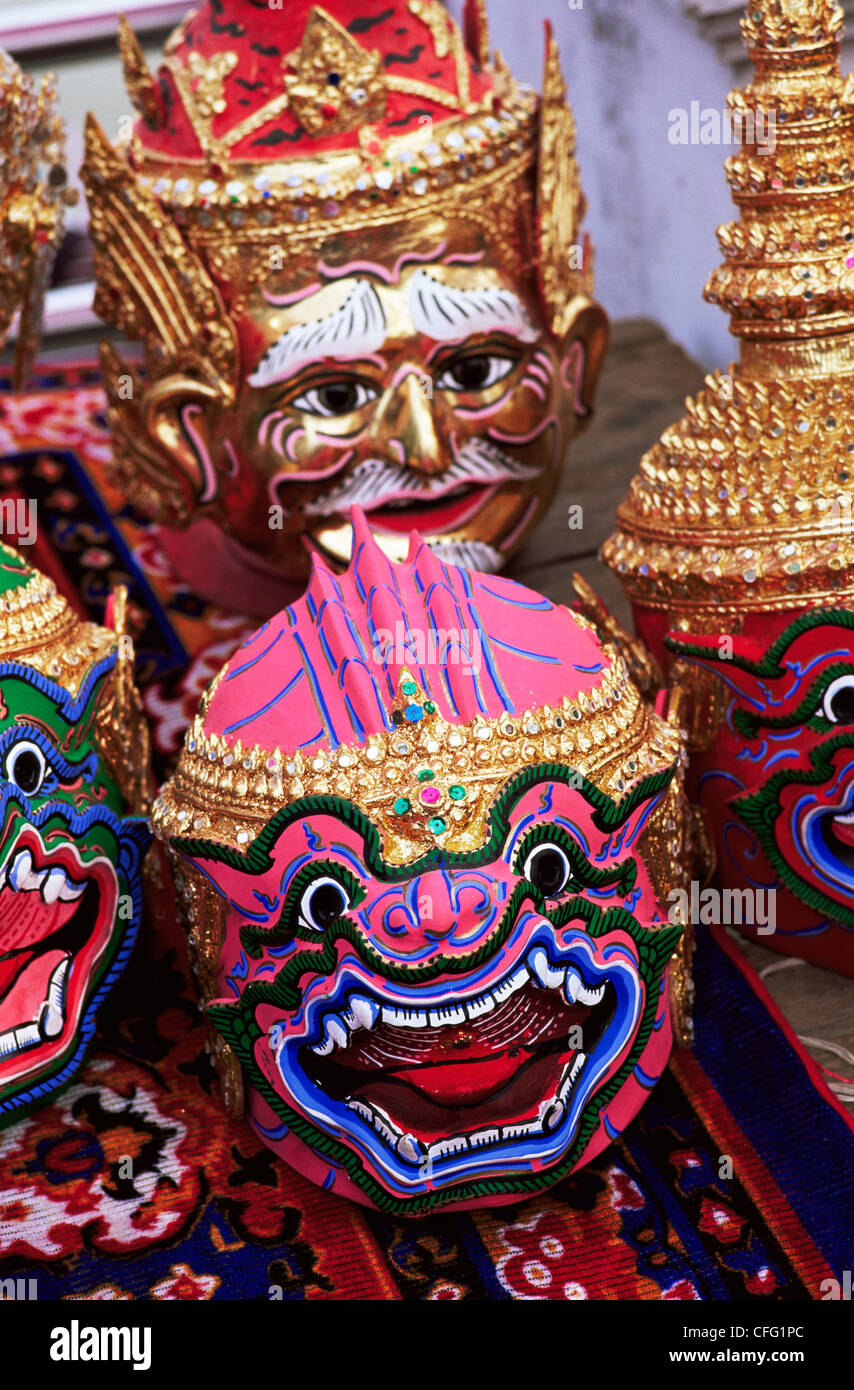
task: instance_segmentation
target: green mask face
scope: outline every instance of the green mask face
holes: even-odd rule
[[[119,653],[115,636],[77,620],[47,581],[24,566],[19,557],[0,547],[0,597],[4,609],[0,640],[0,1126],[66,1083],[78,1068],[94,1031],[96,1009],[121,972],[133,947],[141,911],[141,864],[150,838],[144,819],[125,816],[124,796],[102,754],[111,719],[115,719]]]

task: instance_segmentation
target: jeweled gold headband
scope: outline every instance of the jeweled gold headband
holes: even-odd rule
[[[551,762],[574,768],[618,803],[640,779],[673,764],[679,749],[679,734],[650,711],[631,684],[623,660],[607,648],[611,661],[598,688],[547,706],[492,720],[479,718],[463,726],[447,723],[408,672],[403,671],[392,711],[393,730],[369,736],[366,743],[308,754],[250,748],[204,732],[205,711],[217,683],[212,686],[188,734],[177,770],[154,804],[153,824],[160,837],[192,836],[240,848],[248,847],[272,816],[285,805],[304,797],[333,794],[350,800],[384,829],[385,857],[392,863],[409,863],[437,845],[449,852],[471,852],[486,843],[488,811],[499,788],[524,767]]]
[[[96,715],[98,744],[131,808],[138,814],[147,811],[151,796],[148,734],[133,680],[133,650],[126,629],[127,591],[121,586],[113,594],[113,630],[80,619],[49,577],[33,570],[24,584],[7,591],[0,600],[0,662],[19,663],[33,669],[74,696],[78,693],[95,665],[116,652],[116,664],[107,695],[100,701]]]

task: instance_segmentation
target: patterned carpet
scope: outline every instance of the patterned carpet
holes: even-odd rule
[[[779,1017],[757,978],[725,936],[701,932],[697,958],[697,1047],[678,1053],[644,1110],[619,1143],[583,1172],[536,1200],[496,1211],[401,1222],[362,1210],[311,1186],[276,1162],[244,1122],[225,1119],[168,892],[161,879],[130,970],[103,1010],[97,1047],[78,1082],[34,1116],[0,1132],[0,1276],[37,1275],[40,1298],[283,1299],[815,1299],[825,1278],[843,1278],[854,1228],[854,1127]],[[0,497],[38,498],[40,536],[29,554],[83,610],[100,619],[112,583],[131,584],[142,685],[161,773],[170,765],[201,690],[255,623],[207,607],[178,582],[161,556],[155,537],[103,477],[109,449],[103,426],[103,400],[91,368],[55,372],[36,394],[19,398],[0,391]]]

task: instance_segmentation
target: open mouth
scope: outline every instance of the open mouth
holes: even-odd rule
[[[401,1011],[385,1008],[368,1034],[357,1033],[346,1047],[332,1046],[328,1055],[318,1055],[331,1041],[303,1051],[305,1073],[328,1095],[343,1101],[373,1122],[377,1117],[390,1125],[396,1136],[415,1135],[407,1147],[424,1158],[442,1136],[461,1127],[490,1131],[473,1137],[486,1142],[502,1137],[517,1137],[523,1126],[539,1128],[543,1096],[554,1098],[541,1120],[547,1128],[555,1125],[586,1060],[614,1014],[614,991],[606,984],[587,991],[575,975],[580,1001],[572,1004],[527,982],[500,1003],[490,994],[477,1004],[429,1011],[408,1010],[405,1023],[386,1022],[386,1018],[400,1018]]]
[[[106,860],[84,867],[68,842],[50,853],[30,826],[17,837],[0,870],[0,1084],[43,1065],[48,1056],[63,1050],[74,1031],[86,991],[86,983],[111,934],[115,893],[106,874]]]
[[[821,829],[826,847],[836,858],[840,860],[849,872],[854,876],[854,813],[829,815],[822,816]]]
[[[373,525],[381,529],[408,534],[413,528],[427,534],[452,531],[462,526],[484,507],[496,488],[492,485],[470,483],[461,485],[432,501],[424,497],[407,497],[389,500],[378,499],[376,506],[368,507]]]
[[[569,953],[535,940],[515,966],[487,989],[465,991],[462,985],[430,1000],[421,989],[393,996],[347,982],[313,1010],[310,1031],[285,1037],[276,1054],[279,1072],[301,1107],[326,1129],[343,1131],[404,1189],[424,1180],[436,1185],[478,1172],[552,1163],[567,1150],[586,1102],[605,1076],[613,1071],[638,1028],[644,999],[635,963],[628,952],[615,952],[604,967],[589,939],[576,932]]]

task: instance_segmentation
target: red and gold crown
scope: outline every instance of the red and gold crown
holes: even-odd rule
[[[285,265],[343,231],[454,213],[480,226],[514,267],[536,272],[550,327],[559,334],[571,299],[591,285],[591,256],[574,254],[585,205],[575,159],[575,132],[556,44],[548,31],[543,97],[515,82],[498,53],[491,57],[484,0],[468,0],[463,31],[437,0],[330,0],[322,6],[298,0],[273,8],[264,0],[204,0],[167,41],[162,66],[153,76],[129,27],[122,21],[120,47],[129,91],[138,115],[132,135],[114,149],[90,116],[84,169],[96,254],[97,312],[147,347],[149,373],[196,369],[227,400],[239,369],[238,341],[230,321],[243,291],[269,273],[271,247],[282,248]]]

